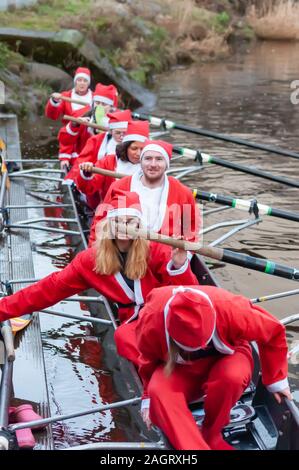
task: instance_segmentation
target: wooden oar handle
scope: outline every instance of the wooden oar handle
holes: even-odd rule
[[[123,173],[118,173],[113,171],[107,170],[101,168],[95,167],[94,166],[90,173],[98,174],[106,176],[109,176],[113,178],[119,179],[129,175],[121,174]]]
[[[90,106],[89,103],[88,103],[84,101],[73,99],[69,97],[62,95],[59,98],[59,100],[72,103],[81,105],[86,106]],[[56,100],[55,94],[54,93],[54,97],[52,93],[51,98],[55,100]]]
[[[6,322],[1,323],[1,333],[4,341],[6,353],[7,360],[10,362],[14,361],[15,357],[14,344],[14,339],[10,323],[9,321],[4,321]]]
[[[130,227],[126,225],[122,225],[118,224],[118,230],[123,233],[125,233],[133,237],[146,239],[152,241],[159,242],[177,248],[194,252],[213,259],[222,260],[223,256],[223,249],[208,247],[202,247],[200,243],[192,242],[180,239],[176,239],[163,234],[160,234],[149,230],[143,229],[135,229]]]
[[[101,130],[105,132],[108,131],[108,128],[99,125],[88,121],[86,121],[83,119],[74,117],[70,115],[64,115],[63,118],[63,120],[65,120],[73,122],[84,126],[89,127],[96,129]]]

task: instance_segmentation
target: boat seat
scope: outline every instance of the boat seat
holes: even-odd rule
[[[227,431],[237,426],[243,426],[255,419],[256,415],[255,409],[250,405],[240,402],[238,402],[232,409],[230,415],[230,422],[225,426],[224,431]],[[203,407],[199,407],[192,410],[192,414],[197,424],[201,425],[203,421],[205,413]]]

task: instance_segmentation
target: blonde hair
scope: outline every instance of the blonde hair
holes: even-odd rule
[[[112,275],[122,270],[128,278],[134,280],[143,278],[146,273],[148,265],[149,247],[149,241],[142,239],[133,239],[127,255],[125,266],[123,268],[119,250],[115,241],[111,236],[110,224],[108,219],[105,219],[98,224],[97,231],[96,251],[95,270],[96,273],[104,275]]]
[[[179,352],[179,346],[175,343],[171,337],[169,337],[169,345],[168,358],[166,363],[164,367],[164,372],[166,376],[170,376],[176,364]]]

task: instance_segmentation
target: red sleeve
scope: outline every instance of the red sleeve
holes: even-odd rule
[[[59,119],[61,115],[65,114],[64,111],[64,102],[62,101],[59,103],[55,104],[51,98],[50,98],[47,103],[46,105],[45,112],[45,116],[50,119],[54,120],[58,120]]]
[[[84,250],[76,256],[72,262],[61,271],[53,273],[34,284],[0,300],[0,321],[30,313],[44,309],[70,296],[85,290],[89,287],[88,281],[83,277],[84,267],[90,264],[90,250]]]
[[[286,381],[288,372],[287,353],[288,350],[286,338],[285,327],[271,314],[257,305],[252,305],[249,299],[229,293],[225,293],[220,300],[220,308],[225,310],[228,314],[229,326],[233,339],[242,339],[250,342],[254,341],[258,345],[262,374],[262,380],[265,386],[269,386],[281,382]]]
[[[193,273],[191,269],[189,260],[187,257],[186,263],[179,269],[172,269],[172,264],[171,260],[172,256],[172,248],[161,244],[160,243],[152,242],[151,247],[149,263],[149,267],[154,274],[157,279],[164,285],[199,285],[198,281],[196,277]]]
[[[67,176],[67,178],[73,179],[76,183],[77,176],[79,172],[79,164],[85,162],[91,162],[95,164],[96,162],[96,152],[98,141],[96,138],[98,136],[91,136],[87,141],[83,149],[80,154],[76,159],[76,161]]]
[[[62,127],[59,132],[58,136],[59,146],[59,159],[62,160],[71,159],[72,157],[78,136],[78,132],[76,132],[71,129],[71,134],[68,128],[69,124],[66,124],[68,125]]]
[[[76,179],[76,184],[79,190],[88,196],[99,195],[99,200],[104,199],[106,193],[111,185],[115,180],[114,178],[107,176],[98,174],[94,174],[91,178],[87,178],[82,175],[80,170]],[[95,164],[95,167],[114,171],[115,163],[115,155],[107,155],[102,159]]]

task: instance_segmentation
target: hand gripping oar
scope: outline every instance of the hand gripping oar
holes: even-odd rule
[[[200,190],[194,189],[193,194],[196,199],[202,200],[236,208],[241,210],[250,211],[254,211],[256,210],[258,214],[262,215],[266,215],[270,216],[289,220],[299,222],[299,214],[275,208],[259,203],[255,200],[247,200],[236,198],[229,196],[221,195]]]
[[[59,98],[59,100],[60,100],[71,103],[78,104],[84,106],[90,106],[89,103],[84,101],[73,99],[63,95],[62,94]],[[52,96],[54,95],[52,93],[51,98],[55,100],[56,100],[56,98]]]
[[[187,148],[179,147],[174,147],[173,150],[174,152],[187,158],[191,158],[201,163],[205,163],[214,164],[223,167],[228,168],[248,174],[249,174],[273,181],[293,187],[299,187],[299,182],[285,177],[284,176],[274,175],[265,171],[252,167],[242,165],[212,156],[203,152],[199,150],[195,150]]]
[[[236,252],[231,251],[227,249],[208,247],[204,247],[199,243],[191,242],[184,240],[180,240],[161,234],[144,229],[134,229],[128,226],[122,224],[118,224],[118,230],[123,233],[127,234],[133,238],[142,238],[158,242],[188,251],[200,254],[200,255],[239,266],[292,280],[299,281],[299,271],[298,269],[279,264],[266,259],[262,259]]]
[[[157,126],[162,126],[167,129],[176,129],[203,136],[244,146],[269,152],[288,157],[299,159],[299,154],[295,152],[283,149],[278,147],[274,147],[249,141],[244,139],[237,138],[222,134],[199,128],[195,128],[173,122],[173,121],[148,115],[136,113],[133,113],[133,116],[139,119],[144,120],[148,120],[152,125]]]
[[[108,128],[99,125],[92,122],[87,121],[83,119],[74,117],[70,115],[64,115],[63,118],[63,120],[72,121],[70,122],[76,123],[82,125],[86,127],[89,127],[106,132],[107,130],[108,132]]]

